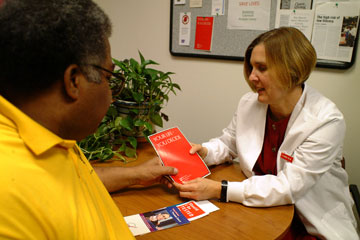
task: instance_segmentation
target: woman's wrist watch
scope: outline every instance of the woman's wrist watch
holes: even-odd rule
[[[221,189],[220,202],[227,202],[227,195],[228,181],[226,180],[222,180],[221,183]]]

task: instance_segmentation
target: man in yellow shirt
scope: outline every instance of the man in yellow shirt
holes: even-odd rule
[[[0,239],[134,239],[121,214],[108,193],[135,184],[148,184],[160,180],[163,175],[176,174],[177,169],[161,166],[158,159],[153,159],[142,165],[132,168],[107,168],[93,169],[75,143],[95,131],[99,123],[105,114],[111,101],[111,93],[107,80],[111,77],[110,73],[101,69],[113,70],[108,39],[111,33],[111,24],[104,12],[90,0],[0,0],[0,184]]]

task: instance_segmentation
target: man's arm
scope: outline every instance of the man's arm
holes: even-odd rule
[[[177,175],[177,169],[172,167],[162,166],[159,158],[154,158],[144,163],[134,167],[94,167],[95,172],[97,173],[99,177],[102,181],[109,192],[114,192],[127,187],[134,185],[139,185],[146,186],[158,182],[166,183],[170,188],[172,184],[163,178],[164,175]]]

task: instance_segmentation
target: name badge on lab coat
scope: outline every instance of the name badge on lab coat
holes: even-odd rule
[[[280,158],[291,163],[293,162],[293,157],[286,154],[282,152]]]

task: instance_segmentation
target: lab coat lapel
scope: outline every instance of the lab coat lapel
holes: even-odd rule
[[[242,151],[237,151],[242,154],[239,157],[247,161],[240,161],[244,174],[248,177],[252,176],[252,170],[257,160],[262,148],[265,131],[266,115],[268,105],[260,103],[256,101],[254,106],[242,106],[243,108],[240,114],[248,114],[248,116],[245,121],[240,123],[238,126],[238,137],[237,141],[238,147]],[[251,135],[251,139],[247,138]]]
[[[281,154],[285,154],[285,156],[293,157],[293,154],[297,147],[301,145],[301,144],[307,137],[313,131],[318,127],[318,121],[312,118],[311,115],[307,114],[307,111],[303,111],[303,109],[307,100],[306,98],[308,90],[307,84],[305,85],[303,93],[301,97],[295,107],[291,115],[287,128],[285,135],[284,140],[278,152],[277,159],[277,168],[278,172],[283,168],[285,163],[287,162],[284,157],[281,157]]]

